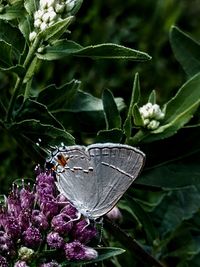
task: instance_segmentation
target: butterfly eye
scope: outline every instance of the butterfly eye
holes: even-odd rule
[[[65,167],[65,165],[66,165],[69,158],[68,156],[64,156],[63,154],[58,154],[57,159],[58,163],[63,167]]]

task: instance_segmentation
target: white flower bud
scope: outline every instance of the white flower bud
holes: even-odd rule
[[[149,119],[145,119],[143,120],[144,126],[147,126],[149,124],[150,120]]]
[[[36,28],[40,28],[40,26],[42,22],[40,19],[36,19],[34,22],[34,27]]]
[[[46,24],[48,23],[42,22],[40,26],[40,30],[43,31],[46,29],[47,29],[48,25]]]
[[[48,1],[50,0],[40,0],[40,3],[39,1],[40,6],[42,9],[46,9],[48,6]]]
[[[154,116],[154,112],[153,105],[152,107],[148,109],[148,116],[149,118],[153,118]]]
[[[149,113],[148,112],[145,108],[144,106],[140,108],[139,109],[140,113],[144,120],[145,119],[149,117]]]
[[[160,124],[160,122],[155,120],[151,120],[149,124],[148,123],[147,128],[150,130],[154,130],[158,128]]]
[[[67,12],[69,12],[73,9],[75,5],[75,1],[71,0],[73,1],[66,1],[66,6]]]
[[[48,0],[47,3],[47,7],[53,7],[55,3],[55,0]]]
[[[45,49],[44,46],[42,46],[38,48],[37,51],[38,53],[42,53],[44,50]]]
[[[50,23],[51,21],[55,21],[57,17],[57,16],[56,12],[52,11],[47,13],[49,14],[49,19]]]
[[[165,113],[161,111],[161,112],[157,114],[155,118],[158,120],[160,120],[164,119],[165,115]]]
[[[29,38],[30,42],[33,42],[36,37],[37,33],[34,31],[29,34]]]
[[[40,19],[41,19],[43,15],[45,12],[44,10],[37,10],[34,14],[34,18],[35,20]]]
[[[145,106],[147,110],[151,108],[152,108],[153,104],[152,106],[152,103],[149,102],[145,105],[143,106]]]
[[[42,21],[46,23],[50,21],[50,17],[48,12],[44,13],[44,15],[42,17]]]
[[[55,9],[56,13],[60,13],[64,12],[65,6],[64,4],[58,4],[58,3],[55,5]]]

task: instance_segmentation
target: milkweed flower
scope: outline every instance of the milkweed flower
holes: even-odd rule
[[[61,21],[67,17],[71,16],[72,13],[76,13],[77,10],[82,2],[82,0],[40,0],[39,3],[39,9],[35,11],[34,16],[34,31],[33,31],[29,34],[29,38],[30,42],[33,42],[37,35],[37,33],[44,31],[52,25],[56,23],[57,22]]]
[[[66,243],[64,248],[66,257],[69,260],[90,260],[95,259],[98,255],[97,251],[94,249],[86,246],[80,243],[82,242],[78,241],[73,241],[75,242],[67,243]]]
[[[149,103],[146,104],[139,108],[139,111],[143,121],[144,127],[150,130],[154,130],[158,128],[162,119],[164,119],[165,113],[162,111],[161,110],[159,105],[155,104],[153,104],[149,102]]]

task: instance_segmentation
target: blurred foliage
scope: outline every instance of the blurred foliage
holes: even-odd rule
[[[153,89],[156,93],[157,103],[168,105],[168,116],[170,124],[169,134],[151,135],[142,141],[133,143],[141,148],[147,155],[147,160],[144,171],[124,200],[118,203],[124,217],[121,227],[134,238],[139,240],[145,250],[168,266],[187,267],[200,265],[200,204],[199,198],[200,186],[199,152],[200,148],[199,135],[199,98],[198,94],[199,80],[199,43],[200,35],[199,20],[200,6],[198,0],[146,0],[142,1],[132,0],[123,1],[117,0],[100,1],[96,0],[85,0],[74,23],[70,27],[70,39],[84,46],[103,43],[115,43],[146,52],[153,57],[151,61],[144,62],[108,60],[104,59],[95,60],[73,56],[53,61],[40,61],[35,73],[33,81],[32,95],[40,102],[40,106],[33,101],[27,101],[22,108],[34,110],[37,117],[39,111],[55,126],[58,121],[70,127],[66,128],[75,138],[76,143],[85,144],[95,141],[108,141],[113,138],[115,142],[124,142],[124,136],[121,129],[123,122],[127,119],[125,127],[128,133],[130,120],[126,115],[131,99],[132,84],[134,75],[138,72],[140,76],[141,104],[146,102]],[[15,139],[1,128],[0,165],[0,173],[1,193],[6,193],[13,180],[18,177],[33,176],[34,167],[37,162],[21,138],[21,133],[17,130],[22,126],[16,123],[11,132],[19,136]],[[1,114],[5,113],[4,106],[8,106],[7,102],[14,84],[14,77],[9,73],[0,73],[0,93],[5,96],[5,102],[0,107]],[[134,252],[130,250],[102,266],[141,266]],[[117,234],[113,237],[108,230],[105,235],[105,244],[117,246],[121,246]],[[182,108],[176,112],[184,117],[178,125],[171,122],[178,102]],[[69,103],[65,103],[68,113],[58,109],[55,104],[62,103],[64,90]],[[179,88],[186,88],[187,94],[170,100],[177,92]],[[16,122],[29,114],[15,109]],[[29,141],[33,137],[28,130],[28,126],[23,124],[24,134],[28,132]],[[40,131],[44,135],[50,131],[48,127],[44,131],[35,127],[36,134]],[[109,109],[109,102],[115,112],[113,116]],[[195,115],[186,127],[180,128],[191,119],[195,111]],[[64,133],[60,130],[55,144]],[[191,92],[190,102],[184,103]],[[72,141],[70,136],[66,135],[66,140]],[[187,117],[184,112],[184,108],[188,110]],[[77,81],[81,81],[81,91]],[[170,28],[173,24],[179,27]],[[95,135],[100,129],[97,139]]]

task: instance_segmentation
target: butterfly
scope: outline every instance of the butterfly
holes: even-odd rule
[[[132,183],[138,176],[145,162],[145,155],[143,152],[136,148],[126,145],[111,143],[99,143],[86,146],[75,145],[73,146],[60,146],[53,152],[50,160],[47,161],[53,164],[56,174],[57,181],[56,184],[59,190],[73,205],[83,216],[91,220],[95,220],[101,217],[110,211],[116,204]]]

